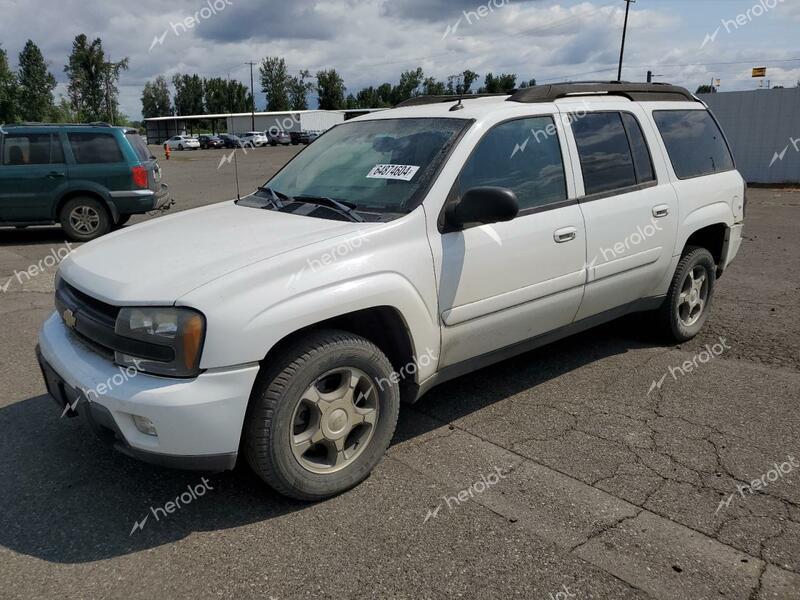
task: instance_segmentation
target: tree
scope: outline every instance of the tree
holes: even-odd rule
[[[7,58],[6,52],[0,46],[0,124],[16,122],[18,119],[18,107],[17,100],[18,92],[17,79],[15,73],[10,69]]]
[[[80,120],[91,121],[100,120],[114,122],[118,109],[118,83],[121,71],[128,69],[128,57],[117,62],[107,61],[101,39],[97,38],[89,44],[86,34],[79,34],[73,41],[72,51],[64,70],[68,77],[68,96],[72,111],[77,115]]]
[[[317,90],[319,101],[319,108],[327,110],[339,110],[344,108],[345,104],[345,93],[346,89],[342,78],[334,68],[329,70],[322,70],[317,73]]]
[[[53,75],[49,72],[41,51],[32,41],[28,40],[19,56],[18,88],[19,110],[22,119],[26,121],[44,121],[51,115],[53,107],[53,91],[56,86],[56,81]]]
[[[284,58],[280,57],[265,57],[262,61],[259,69],[261,81],[261,91],[267,96],[267,110],[272,111],[285,111],[290,109],[289,87],[290,79]]]
[[[452,75],[448,77],[447,93],[453,95],[470,94],[472,84],[479,78],[478,74],[468,69],[459,75]]]
[[[447,95],[447,90],[446,85],[442,82],[438,82],[434,77],[429,77],[424,80],[423,85],[423,95]]]
[[[167,81],[163,76],[159,76],[152,82],[146,82],[141,97],[143,118],[150,118],[155,117],[168,116],[172,114],[172,106]]]
[[[516,74],[502,74],[496,77],[492,73],[488,73],[485,78],[484,87],[479,89],[479,93],[509,93],[515,89],[516,85]]]
[[[176,74],[173,78],[173,85],[175,89],[174,107],[177,115],[196,115],[204,113],[204,107],[203,102],[204,98],[203,81],[197,74],[190,75],[186,74]]]
[[[209,114],[218,114],[232,112],[231,108],[232,102],[228,81],[217,76],[216,78],[204,79],[203,83],[205,111]]]
[[[697,88],[696,94],[700,94],[715,93],[717,92],[716,87],[706,84],[707,85],[702,85]]]
[[[230,112],[250,112],[252,105],[252,94],[248,87],[237,81],[228,81],[228,94],[231,100],[230,108]]]
[[[355,109],[359,108],[359,104],[357,99],[352,93],[347,95],[346,102],[346,108],[349,109]]]
[[[69,101],[64,96],[60,96],[59,102],[53,107],[49,121],[56,123],[74,123],[80,121],[79,117],[75,114]]]
[[[304,110],[308,109],[307,95],[312,91],[314,87],[311,81],[306,81],[311,78],[311,73],[307,70],[301,70],[298,76],[289,78],[288,87],[290,106],[292,110]]]
[[[403,101],[415,96],[421,95],[420,89],[424,81],[424,74],[422,68],[419,67],[415,70],[401,73],[399,84],[392,89],[392,105],[396,105]]]
[[[536,87],[537,83],[535,78],[533,78],[528,81],[524,81],[519,85],[520,89],[531,87]]]

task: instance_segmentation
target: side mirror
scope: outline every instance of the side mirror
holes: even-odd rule
[[[446,219],[446,226],[448,231],[458,231],[470,224],[488,224],[513,220],[518,215],[519,209],[518,199],[513,191],[507,188],[495,187],[477,187],[468,190],[460,199],[448,206],[445,213]]]

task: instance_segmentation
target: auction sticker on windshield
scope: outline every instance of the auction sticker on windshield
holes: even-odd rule
[[[378,164],[368,173],[367,178],[388,179],[410,181],[420,168],[419,166],[386,164]]]

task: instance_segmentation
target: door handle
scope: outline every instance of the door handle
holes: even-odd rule
[[[669,207],[666,205],[660,205],[653,207],[652,212],[653,216],[657,218],[662,218],[668,216],[669,212]]]
[[[52,171],[48,173],[48,178],[60,178],[65,177],[65,173],[63,172]]]
[[[566,227],[556,230],[554,233],[554,239],[556,243],[564,243],[576,239],[577,235],[577,228],[573,227]]]

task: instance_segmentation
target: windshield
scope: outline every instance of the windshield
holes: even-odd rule
[[[470,122],[460,119],[434,118],[414,118],[359,121],[341,124],[328,131],[284,167],[267,185],[277,193],[289,197],[327,197],[349,204],[359,210],[378,212],[405,213],[414,209],[417,192],[423,192],[460,132]]]

